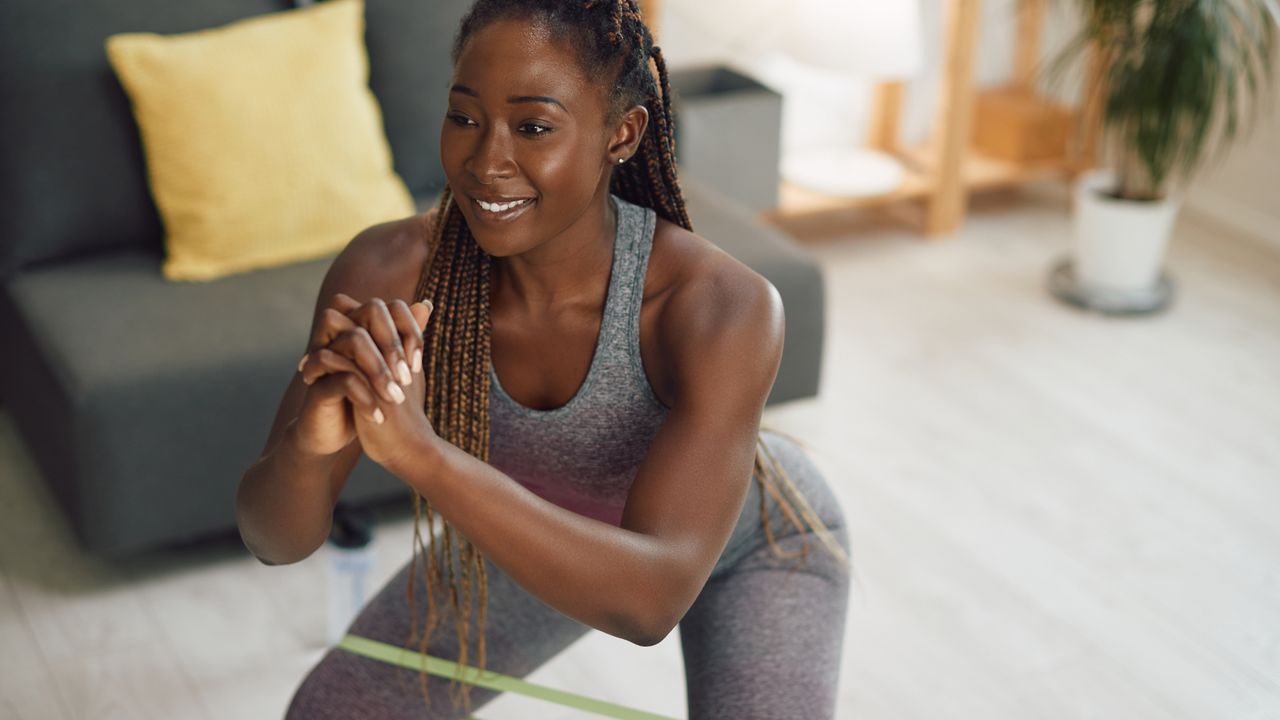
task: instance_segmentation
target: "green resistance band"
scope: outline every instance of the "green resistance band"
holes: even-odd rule
[[[511,692],[621,720],[676,720],[668,717],[626,707],[527,682],[520,679],[466,665],[459,681],[503,692]],[[427,673],[452,679],[460,666],[456,663],[348,633],[336,647],[379,661],[413,670],[421,670],[425,657]]]

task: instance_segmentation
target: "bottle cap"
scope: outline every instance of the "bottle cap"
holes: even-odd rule
[[[372,514],[364,508],[351,507],[340,502],[335,506],[330,534],[328,539],[330,543],[338,547],[348,549],[356,549],[368,546],[372,538]]]

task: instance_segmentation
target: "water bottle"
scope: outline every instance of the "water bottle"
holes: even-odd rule
[[[368,598],[370,578],[375,565],[375,556],[372,543],[372,519],[368,511],[338,503],[335,507],[331,531],[326,543],[328,587],[327,602],[328,607],[326,641],[330,647],[340,641]]]

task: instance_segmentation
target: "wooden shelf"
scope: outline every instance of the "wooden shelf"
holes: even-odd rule
[[[1086,101],[1084,109],[1074,114],[1079,134],[1063,158],[1017,162],[986,156],[972,146],[972,122],[977,92],[972,79],[980,14],[980,0],[946,0],[947,17],[942,90],[930,143],[910,148],[901,148],[898,135],[904,95],[903,82],[884,83],[877,88],[869,133],[869,146],[897,157],[904,164],[904,180],[898,188],[880,195],[853,198],[828,196],[784,181],[779,186],[779,207],[761,213],[770,222],[782,222],[854,209],[882,207],[913,203],[923,206],[918,221],[925,235],[935,236],[954,232],[963,221],[969,194],[1018,186],[1024,183],[1048,179],[1070,179],[1092,164],[1098,123],[1098,104]],[[1020,0],[1018,7],[1018,31],[1012,87],[1030,92],[1033,84],[1035,63],[1039,55],[1039,36],[1044,23],[1044,0]],[[1098,72],[1096,58],[1090,60],[1090,73]]]
[[[854,209],[878,207],[896,202],[929,200],[934,191],[934,155],[926,145],[897,154],[905,166],[903,183],[892,191],[874,196],[846,197],[827,195],[783,180],[779,188],[779,206],[762,214],[766,220],[783,221]],[[961,161],[960,180],[968,192],[982,192],[1013,187],[1029,182],[1056,179],[1068,180],[1076,174],[1075,166],[1065,159],[1044,160],[1031,163],[1017,163],[985,156],[971,149]]]
[[[1073,174],[1073,164],[1065,158],[1047,159],[1020,163],[986,156],[974,148],[969,148],[961,162],[960,180],[970,192],[1001,189],[1029,182],[1050,179],[1065,179]],[[915,168],[917,173],[926,177],[933,173],[932,160],[936,155],[926,145],[900,153],[899,158]]]
[[[779,205],[776,209],[764,211],[763,216],[770,220],[785,220],[851,209],[873,207],[906,200],[923,198],[928,195],[930,189],[926,178],[909,169],[903,183],[899,188],[885,194],[852,198],[828,195],[805,188],[783,180],[779,188]]]

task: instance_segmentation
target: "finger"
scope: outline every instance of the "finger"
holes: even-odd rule
[[[429,299],[424,298],[410,306],[415,322],[422,332],[425,332],[428,321],[434,313],[434,303]],[[425,339],[417,352],[411,356],[411,362],[413,373],[422,373],[423,365],[423,353],[425,349]],[[420,332],[419,337],[423,337]]]
[[[382,424],[384,417],[382,412],[371,389],[364,379],[354,374],[348,373],[337,377],[342,384],[345,392],[357,411],[377,424]]]
[[[329,306],[342,312],[347,315],[353,310],[361,306],[361,303],[353,297],[345,293],[337,292],[330,298]]]
[[[328,307],[321,312],[320,319],[308,343],[308,354],[313,353],[318,349],[328,346],[342,333],[353,329],[358,326],[346,313],[333,307]]]
[[[346,356],[354,361],[370,385],[389,402],[398,403],[403,402],[406,397],[402,389],[393,376],[382,352],[373,339],[368,329],[358,324],[353,328],[343,332],[328,345],[328,349]]]
[[[409,360],[409,364],[404,369],[405,377],[401,381],[406,385],[412,383],[412,378],[408,377],[410,370],[417,373],[421,367],[421,351],[424,345],[422,328],[408,305],[403,300],[397,299],[388,304],[388,309],[395,323],[400,335],[405,356]]]
[[[383,415],[378,405],[377,398],[368,384],[362,377],[354,373],[339,373],[326,376],[317,381],[314,388],[326,396],[343,396],[351,402],[354,412],[378,424],[384,420]]]
[[[430,317],[434,312],[434,303],[429,299],[425,298],[409,306],[411,311],[419,328],[424,331]]]
[[[355,314],[354,319],[367,330],[382,354],[387,367],[392,370],[394,378],[404,385],[411,384],[410,371],[400,331],[386,302],[382,298],[374,297],[364,304]]]
[[[309,354],[301,369],[302,379],[305,384],[311,385],[325,375],[343,372],[363,373],[356,363],[349,358],[327,348],[322,348]]]

